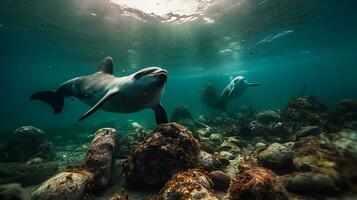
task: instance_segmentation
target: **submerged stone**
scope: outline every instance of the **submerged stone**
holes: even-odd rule
[[[180,172],[174,175],[169,182],[167,182],[160,192],[158,196],[153,199],[156,200],[187,200],[191,199],[210,200],[219,200],[212,192],[214,184],[210,178],[210,177],[205,171],[197,169],[191,169],[187,171]]]
[[[55,155],[52,144],[50,143],[45,134],[42,130],[35,127],[29,126],[24,126],[16,129],[10,139],[1,145],[0,146],[0,162],[26,162],[34,158],[40,158],[46,161],[50,161],[54,159]]]
[[[224,191],[228,189],[230,185],[231,178],[225,173],[222,171],[213,171],[209,173],[210,177],[212,180],[214,184],[214,188],[217,190],[222,190]]]
[[[263,111],[257,114],[257,118],[259,122],[266,124],[273,122],[276,122],[280,120],[280,114],[278,112],[271,110],[265,110],[267,111]]]
[[[229,200],[250,199],[263,200],[270,199],[283,200],[287,200],[288,196],[287,192],[277,176],[271,171],[267,169],[263,168],[256,167],[256,168],[246,170],[246,171],[238,173],[235,179],[232,180],[229,190]]]
[[[308,136],[312,135],[316,135],[315,136],[321,133],[321,130],[319,126],[304,126],[306,127],[301,127],[300,130],[299,130],[295,133],[296,137],[296,139],[297,139]]]
[[[163,186],[170,178],[174,174],[179,171],[183,171],[192,167],[196,164],[198,155],[200,150],[200,143],[193,137],[191,132],[186,128],[176,123],[169,123],[167,124],[160,124],[150,135],[145,141],[135,146],[131,154],[124,167],[124,171],[127,183],[134,188],[158,188]]]
[[[293,144],[291,144],[287,143],[283,145],[278,143],[273,143],[266,149],[262,151],[258,154],[258,158],[260,162],[261,161],[263,165],[271,169],[275,170],[288,169],[292,168],[293,150]]]
[[[289,191],[294,192],[305,194],[306,193],[313,194],[317,195],[317,190],[319,195],[324,194],[336,193],[339,189],[338,182],[333,176],[326,174],[317,173],[311,172],[308,172],[304,173],[300,173],[294,174],[285,178],[285,186]]]

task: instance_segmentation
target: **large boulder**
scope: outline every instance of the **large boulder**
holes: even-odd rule
[[[205,171],[197,169],[190,169],[190,170],[178,173],[174,175],[170,181],[166,183],[166,185],[162,189],[159,194],[154,200],[180,200],[178,199],[187,200],[193,199],[208,200],[219,200],[212,192],[213,187],[214,185],[210,177]]]
[[[45,134],[42,130],[35,127],[29,126],[24,126],[16,129],[10,139],[1,145],[0,146],[0,162],[26,162],[34,158],[40,158],[45,161],[51,161],[55,156],[52,145],[47,139]]]
[[[132,187],[137,188],[160,188],[169,180],[171,176],[179,171],[182,171],[193,167],[196,163],[198,155],[200,151],[200,143],[193,137],[191,132],[186,128],[176,123],[169,123],[167,124],[160,124],[150,135],[145,141],[135,146],[131,154],[124,167],[124,171],[127,183]]]
[[[341,176],[338,169],[341,167],[338,162],[342,157],[340,158],[331,142],[326,138],[321,136],[317,137],[313,136],[307,136],[309,137],[304,137],[296,141],[294,146],[293,163],[296,169],[294,173],[284,177],[284,182],[287,189],[292,192],[304,194],[315,194],[318,190],[320,195],[335,193],[343,189],[341,180]]]
[[[296,131],[297,130],[304,126],[315,125],[320,125],[325,128],[329,129],[331,128],[328,120],[331,118],[330,114],[326,106],[325,106],[314,98],[307,96],[302,97],[298,97],[291,100],[288,105],[283,111],[281,116],[284,121],[289,124],[289,127]]]
[[[271,171],[267,169],[263,168],[256,167],[251,169],[249,169],[238,173],[231,183],[229,190],[229,199],[231,200],[250,199],[263,200],[267,199],[286,200],[289,198],[287,192],[277,176]]]

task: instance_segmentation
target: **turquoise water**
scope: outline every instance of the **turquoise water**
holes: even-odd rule
[[[86,124],[99,124],[103,122],[114,121],[124,124],[129,120],[150,124],[155,123],[151,109],[133,114],[121,114],[99,111],[82,123],[76,120],[90,108],[79,101],[66,100],[63,112],[58,115],[53,114],[51,108],[40,102],[28,100],[32,93],[41,90],[55,89],[60,83],[77,76],[94,73],[104,57],[109,56],[113,57],[116,76],[127,75],[147,66],[159,66],[169,71],[169,78],[162,102],[170,114],[176,106],[186,105],[196,117],[209,109],[200,102],[201,89],[208,82],[212,83],[221,91],[229,81],[230,76],[244,75],[249,81],[263,83],[261,87],[250,89],[240,98],[231,103],[236,106],[249,105],[258,110],[274,108],[283,108],[291,98],[300,94],[305,87],[305,94],[314,96],[331,108],[339,101],[346,98],[357,98],[357,82],[356,78],[357,66],[357,27],[355,23],[357,16],[354,1],[320,0],[253,0],[219,1],[199,14],[194,14],[195,20],[180,23],[176,21],[163,23],[167,18],[147,14],[131,9],[125,9],[108,1],[84,0],[69,0],[55,1],[33,0],[24,1],[16,0],[1,0],[0,5],[0,15],[1,77],[0,81],[2,109],[0,118],[2,130],[13,129],[22,125],[31,125],[43,127],[67,126],[79,123]]]

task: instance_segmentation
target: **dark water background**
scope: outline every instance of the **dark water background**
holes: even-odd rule
[[[33,125],[41,127],[59,127],[77,124],[77,119],[90,108],[80,102],[67,100],[63,112],[57,116],[53,114],[51,108],[42,103],[29,101],[30,96],[34,91],[54,89],[65,80],[81,75],[93,73],[101,61],[105,56],[113,56],[116,76],[129,74],[147,66],[161,66],[169,71],[169,81],[162,101],[170,114],[176,106],[187,105],[196,117],[207,109],[200,103],[200,91],[204,84],[212,81],[220,90],[227,84],[230,76],[243,75],[250,81],[264,83],[261,87],[249,89],[245,95],[233,103],[239,105],[250,105],[257,109],[283,108],[291,98],[300,94],[305,84],[307,95],[313,95],[328,106],[333,106],[343,98],[357,98],[357,11],[357,3],[352,0],[246,0],[226,1],[210,8],[204,16],[214,19],[214,23],[205,23],[201,16],[198,20],[181,24],[161,23],[160,19],[139,13],[144,22],[133,17],[121,16],[123,9],[98,0],[26,0],[0,0],[0,66],[1,130],[10,130],[22,125]],[[82,124],[99,124],[103,122],[112,121],[125,124],[128,119],[141,122],[154,123],[152,111],[148,110],[133,114],[115,114],[99,111]]]

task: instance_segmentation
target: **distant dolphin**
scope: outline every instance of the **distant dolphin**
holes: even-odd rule
[[[229,84],[228,84],[222,92],[219,99],[218,103],[218,107],[222,108],[224,109],[228,102],[233,99],[237,98],[242,95],[245,91],[247,87],[253,87],[263,85],[259,83],[248,83],[244,76],[238,76],[234,78],[232,76]]]
[[[160,102],[167,80],[167,71],[157,67],[148,67],[128,76],[118,77],[113,76],[113,61],[111,57],[106,57],[103,61],[96,73],[86,76],[78,77],[67,81],[60,85],[56,91],[43,91],[35,93],[31,96],[31,100],[40,100],[50,105],[54,109],[54,113],[60,113],[64,105],[64,97],[75,97],[91,107],[91,109],[79,118],[80,121],[86,118],[99,109],[112,112],[125,113],[133,113],[148,108],[152,108],[154,111],[157,124],[168,122],[166,112]]]

